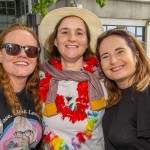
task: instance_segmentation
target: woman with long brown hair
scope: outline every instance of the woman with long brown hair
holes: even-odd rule
[[[105,112],[103,120],[103,128],[105,144],[105,150],[146,150],[150,149],[150,61],[146,54],[146,51],[143,47],[142,43],[135,38],[131,33],[126,30],[120,29],[115,29],[106,32],[100,35],[97,41],[97,49],[96,51],[99,58],[102,69],[104,76],[105,84],[108,94],[108,107]]]
[[[2,150],[20,148],[20,149],[25,148],[31,149],[36,147],[41,139],[42,133],[41,122],[40,124],[41,116],[41,105],[40,100],[38,95],[39,81],[40,57],[39,58],[40,50],[40,45],[37,37],[35,33],[30,29],[24,25],[18,24],[13,24],[6,28],[0,35],[0,120],[1,124],[0,129],[0,149]]]

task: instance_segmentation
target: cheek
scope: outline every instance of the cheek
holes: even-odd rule
[[[8,54],[6,54],[0,55],[3,57],[0,57],[0,62],[2,63],[3,67],[7,66],[6,67],[10,64],[11,61],[12,63],[12,59],[11,56],[7,55]]]
[[[107,63],[104,61],[100,61],[102,69],[105,70],[107,66]]]
[[[108,62],[104,61],[101,61],[101,67],[105,75],[106,73],[106,76],[109,72],[109,66]]]
[[[82,43],[84,43],[85,48],[87,49],[88,47],[88,43],[87,39],[84,39]]]
[[[37,64],[37,58],[31,61],[33,70],[34,70]]]

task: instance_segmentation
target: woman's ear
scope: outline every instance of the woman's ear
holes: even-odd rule
[[[55,37],[54,44],[57,48],[57,39]]]
[[[135,59],[136,63],[138,63],[139,57],[139,51],[136,51],[135,53],[135,57],[136,61]]]
[[[2,50],[0,50],[0,63],[2,63]]]

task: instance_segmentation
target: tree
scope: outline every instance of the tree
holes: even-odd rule
[[[40,0],[40,2],[38,3],[33,3],[32,6],[32,12],[35,12],[41,14],[42,18],[48,13],[47,6],[50,5],[54,4],[57,0]],[[97,2],[102,9],[105,5],[105,0],[96,0],[96,4]]]
[[[56,1],[57,0],[40,0],[40,2],[38,3],[33,3],[32,6],[32,12],[36,12],[40,14],[41,14],[42,18],[48,13],[47,6],[50,5],[54,4]]]
[[[102,9],[105,5],[106,5],[105,0],[96,0],[96,1],[99,5]]]

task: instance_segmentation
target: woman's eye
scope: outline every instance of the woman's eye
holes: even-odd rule
[[[78,35],[83,35],[83,33],[79,32],[78,31]]]
[[[105,55],[101,57],[101,59],[105,59],[109,57],[108,55]]]
[[[117,52],[119,53],[117,54],[123,53],[121,52],[125,52],[122,50]]]
[[[60,33],[62,34],[67,34],[68,32],[67,31],[63,31],[63,32]]]

